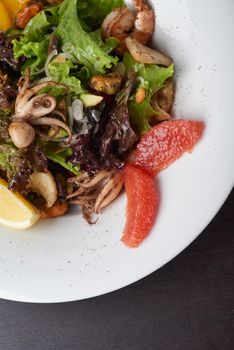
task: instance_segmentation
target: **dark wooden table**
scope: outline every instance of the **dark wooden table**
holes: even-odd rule
[[[22,303],[0,300],[0,350],[210,350],[234,350],[234,191],[233,191],[219,213],[197,240],[175,259],[155,273],[136,283],[124,289],[100,297],[73,303],[42,305]]]

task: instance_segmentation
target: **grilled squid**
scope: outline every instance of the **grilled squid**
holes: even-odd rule
[[[74,190],[68,195],[67,200],[72,204],[80,205],[83,211],[83,215],[87,222],[91,224],[93,223],[91,217],[93,213],[99,213],[101,209],[106,207],[117,198],[123,186],[123,177],[122,172],[118,171],[99,171],[96,175],[92,177],[87,173],[83,173],[76,177],[68,179],[69,184],[73,185]]]
[[[15,108],[15,116],[13,121],[9,128],[9,133],[13,142],[17,148],[22,148],[27,147],[34,141],[35,133],[33,126],[41,125],[46,126],[50,126],[56,130],[55,135],[58,133],[57,127],[66,130],[68,136],[67,143],[71,141],[72,134],[70,129],[65,122],[66,119],[62,113],[56,110],[57,103],[55,98],[48,94],[35,95],[41,90],[49,86],[62,85],[51,81],[39,84],[31,88],[30,87],[30,72],[28,68],[25,76],[18,81],[19,93],[16,99]],[[57,118],[53,118],[55,114]]]

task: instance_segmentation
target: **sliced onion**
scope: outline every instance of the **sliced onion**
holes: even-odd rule
[[[77,121],[81,121],[84,117],[84,113],[83,104],[79,99],[77,99],[73,101],[72,106],[72,115],[73,119]]]
[[[72,55],[69,53],[61,53],[57,56],[60,57],[62,57],[66,59],[72,59]]]
[[[52,80],[52,78],[46,77],[44,78],[42,78],[31,84],[31,87],[33,87],[39,84],[44,83],[51,82]]]
[[[58,55],[58,53],[57,49],[54,49],[49,55],[47,58],[45,65],[45,72],[46,76],[50,78],[51,76],[49,70],[49,65],[53,58]]]
[[[140,82],[140,86],[144,86],[145,82],[144,78],[142,76],[138,76],[137,78],[138,79],[136,80]]]

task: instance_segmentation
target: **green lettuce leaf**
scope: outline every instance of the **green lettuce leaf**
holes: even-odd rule
[[[89,34],[84,28],[89,26],[84,21],[85,17],[84,12],[90,17],[91,12],[96,24],[104,18],[106,14],[110,12],[114,6],[123,6],[123,0],[114,0],[110,2],[107,0],[65,0],[59,5],[50,7],[43,10],[30,20],[23,32],[20,40],[14,40],[13,43],[14,56],[16,59],[24,55],[27,59],[22,68],[23,73],[27,67],[30,67],[32,77],[42,72],[44,68],[48,55],[48,47],[52,35],[56,34],[60,40],[60,45],[63,51],[71,56],[71,62],[84,66],[87,72],[82,71],[80,75],[87,74],[104,73],[118,62],[118,58],[108,55],[117,44],[116,39],[111,38],[104,42],[101,36],[101,30]],[[71,67],[66,67],[61,75],[61,67],[59,74],[63,78],[61,82],[67,81],[67,84],[77,91],[79,83],[70,73]],[[88,6],[89,13],[83,10]],[[51,28],[55,29],[51,34]],[[79,66],[79,71],[83,68]],[[69,74],[66,73],[69,69]]]
[[[50,39],[50,35],[46,34],[50,24],[48,21],[44,11],[42,11],[31,19],[22,34],[23,34],[21,40],[13,40],[13,46],[14,56],[16,59],[22,56],[24,56],[28,59],[22,67],[22,71],[23,71],[30,66],[31,76],[37,75],[44,67],[47,57],[48,47]]]
[[[122,7],[126,6],[124,0],[79,0],[78,3],[78,12],[79,18],[83,20],[88,26],[92,27],[101,24],[106,16],[115,8]]]
[[[80,173],[80,168],[79,166],[75,166],[71,163],[66,161],[67,157],[71,155],[72,154],[72,150],[68,148],[68,149],[64,151],[59,153],[55,153],[53,150],[53,146],[50,144],[45,148],[44,152],[47,158],[56,163],[60,165],[64,168],[68,170],[74,174],[77,175],[81,174]]]
[[[68,60],[64,59],[60,61],[56,59],[51,62],[48,67],[49,72],[52,80],[58,82],[65,84],[69,89],[69,90],[77,95],[83,92],[84,92],[84,90],[81,85],[81,81],[74,76],[71,75],[71,69],[76,69],[75,65],[70,61],[72,60]]]
[[[29,43],[31,41],[34,42],[39,42],[44,39],[44,36],[50,24],[45,13],[45,11],[41,11],[35,16],[31,19],[25,28],[23,32],[24,37],[26,37]]]
[[[141,64],[136,62],[128,52],[124,56],[124,64],[127,70],[134,69],[138,76],[144,79],[142,84],[146,92],[146,97],[142,103],[136,103],[134,98],[130,99],[128,105],[131,125],[136,129],[139,134],[143,134],[147,132],[150,128],[150,119],[158,113],[152,108],[151,103],[151,99],[154,94],[161,89],[162,89],[166,80],[174,75],[174,66],[173,64],[167,68],[156,66],[158,65],[145,64]]]
[[[108,54],[117,46],[119,42],[116,38],[112,37],[109,38],[105,41],[103,41],[101,31],[101,29],[99,29],[95,31],[90,33],[89,34],[94,41],[101,47],[106,54]]]
[[[87,67],[92,74],[99,73],[105,73],[107,69],[109,69],[118,62],[118,58],[106,54],[104,50],[94,41],[88,33],[84,31],[81,24],[77,14],[77,0],[64,0],[60,7],[58,12],[60,17],[59,24],[55,32],[59,37],[61,41],[62,47],[63,52],[70,54],[74,61]]]
[[[46,38],[40,42],[34,42],[28,41],[27,37],[23,37],[20,41],[14,40],[14,44],[13,48],[14,52],[14,56],[16,59],[24,55],[24,56],[29,59],[24,63],[22,67],[22,71],[24,72],[26,68],[30,67],[30,74],[32,77],[40,73],[44,68],[47,56],[49,42],[49,38]]]

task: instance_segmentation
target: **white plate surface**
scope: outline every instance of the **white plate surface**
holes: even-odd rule
[[[175,117],[204,120],[206,124],[206,131],[203,139],[191,154],[187,154],[160,175],[161,191],[161,205],[157,222],[150,235],[138,249],[131,250],[123,246],[119,241],[124,223],[124,210],[126,199],[124,195],[116,201],[114,205],[105,211],[95,226],[90,227],[75,213],[60,219],[42,222],[27,232],[10,232],[5,228],[0,228],[0,297],[15,300],[37,302],[55,302],[77,300],[95,296],[112,291],[136,281],[154,271],[173,258],[194,240],[214,216],[226,198],[234,184],[234,121],[233,112],[234,90],[233,86],[234,76],[233,66],[234,58],[234,49],[233,45],[234,29],[233,23],[234,5],[233,0],[220,1],[216,0],[161,0],[152,2],[157,10],[157,29],[154,39],[155,44],[173,57],[176,64],[177,95],[175,107]]]

